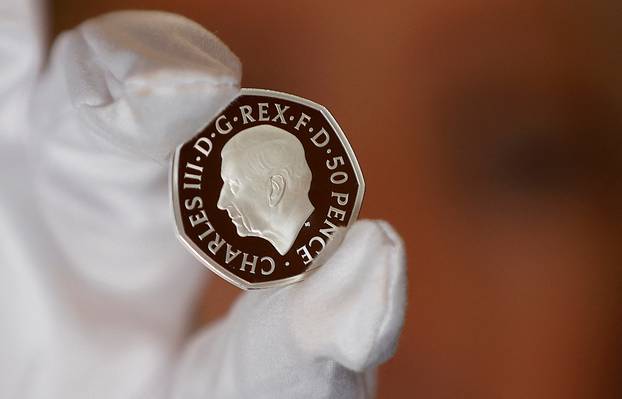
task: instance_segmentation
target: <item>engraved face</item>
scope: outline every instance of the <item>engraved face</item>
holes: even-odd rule
[[[221,174],[223,185],[217,205],[219,209],[226,210],[240,237],[257,236],[270,242],[280,254],[285,254],[291,247],[304,223],[314,209],[308,197],[312,175],[306,160],[303,146],[293,134],[272,125],[259,125],[240,132],[224,146],[221,153],[222,161]]]
[[[224,184],[219,198],[218,207],[227,211],[233,223],[236,227],[238,234],[243,237],[251,235],[253,230],[260,230],[255,226],[263,224],[259,219],[259,215],[266,214],[265,209],[261,209],[261,204],[253,202],[253,198],[257,198],[261,194],[261,187],[239,172],[239,168],[233,160],[223,164],[221,176]],[[257,219],[253,218],[257,215]]]

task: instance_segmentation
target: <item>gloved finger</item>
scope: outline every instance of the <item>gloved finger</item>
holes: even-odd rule
[[[184,250],[175,237],[168,193],[168,173],[170,166],[165,158],[176,145],[192,135],[237,93],[240,75],[240,62],[220,40],[197,24],[183,17],[165,13],[132,11],[109,14],[86,22],[71,31],[63,33],[54,45],[49,65],[37,88],[37,95],[30,114],[33,125],[28,147],[32,168],[28,176],[41,228],[57,248],[57,254],[48,254],[50,261],[46,268],[53,270],[58,278],[77,282],[71,286],[72,296],[81,302],[96,303],[99,314],[116,315],[127,327],[153,335],[162,335],[164,342],[175,343],[190,318],[189,306],[202,287],[203,277],[210,275]],[[78,307],[76,313],[84,316],[84,328],[88,328],[88,307]]]
[[[73,30],[62,34],[53,50],[51,72],[46,78],[58,81],[55,87],[63,90],[65,97],[61,103],[47,102],[41,111],[48,114],[67,106],[64,102],[69,101],[84,124],[82,134],[87,135],[88,129],[130,153],[144,155],[161,160],[165,159],[176,146],[192,136],[238,93],[241,70],[239,60],[219,39],[199,25],[181,16],[160,12],[134,12],[111,13],[85,22]],[[46,91],[49,96],[58,96],[58,90]]]
[[[386,222],[360,221],[354,225],[335,254],[321,267],[303,282],[280,289],[246,293],[235,305],[226,318],[200,334],[188,348],[180,363],[175,386],[176,398],[218,397],[223,398],[247,397],[264,398],[371,398],[373,381],[369,378],[373,373],[374,367],[391,356],[395,348],[403,322],[406,296],[405,257],[402,241]]]
[[[23,106],[25,100],[30,91],[30,87],[40,67],[44,52],[46,23],[44,19],[44,9],[42,0],[0,0],[0,136],[7,134],[14,120],[18,108]]]

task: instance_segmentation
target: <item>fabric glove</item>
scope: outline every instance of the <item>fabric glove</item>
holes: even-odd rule
[[[334,256],[303,282],[282,288],[243,293],[225,318],[199,331],[191,330],[194,308],[212,274],[195,260],[176,239],[167,185],[171,151],[198,131],[238,93],[241,70],[239,60],[221,41],[197,24],[182,17],[159,12],[118,12],[93,19],[58,37],[45,61],[45,24],[40,3],[32,0],[0,0],[0,322],[0,398],[180,398],[368,398],[374,395],[374,368],[393,354],[402,324],[405,304],[405,264],[403,246],[397,234],[385,222],[363,221],[354,224]]]

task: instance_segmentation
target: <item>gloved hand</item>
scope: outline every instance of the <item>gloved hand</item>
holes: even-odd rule
[[[44,43],[40,3],[22,0],[0,0],[0,323],[0,398],[217,398],[366,398],[374,396],[374,367],[392,355],[402,325],[405,303],[405,264],[402,244],[396,233],[384,222],[360,221],[352,227],[338,251],[323,266],[304,281],[284,288],[244,293],[222,321],[190,334],[193,306],[211,272],[199,265],[175,238],[167,185],[171,151],[205,124],[237,94],[241,71],[238,59],[221,41],[198,25],[182,17],[158,12],[123,12],[102,16],[61,35],[53,46],[48,63],[43,61]]]

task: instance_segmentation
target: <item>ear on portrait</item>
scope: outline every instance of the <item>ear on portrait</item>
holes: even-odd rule
[[[269,207],[274,207],[279,204],[284,194],[285,190],[286,182],[284,177],[281,174],[271,175],[269,180],[268,203]]]

